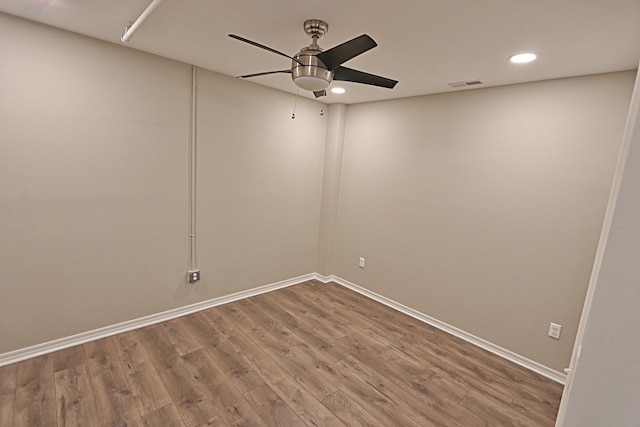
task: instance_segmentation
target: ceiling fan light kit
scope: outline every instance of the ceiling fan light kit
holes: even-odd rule
[[[232,38],[241,41],[291,59],[291,68],[287,70],[282,70],[263,72],[239,76],[239,78],[248,78],[277,73],[290,73],[295,85],[303,90],[312,91],[317,98],[326,95],[326,90],[334,80],[347,81],[387,88],[394,88],[398,81],[343,67],[342,64],[355,57],[377,46],[374,40],[366,34],[360,36],[325,51],[318,44],[318,40],[325,35],[329,27],[327,23],[316,19],[304,21],[304,31],[312,39],[312,43],[293,56],[287,55],[279,51],[233,34],[228,35]]]

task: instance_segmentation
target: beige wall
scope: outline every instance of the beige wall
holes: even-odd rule
[[[345,126],[347,105],[338,103],[328,106],[328,121],[325,151],[323,182],[317,262],[317,273],[327,277],[333,273],[334,268],[336,228],[340,190]]]
[[[348,106],[334,274],[560,372],[568,364],[608,198],[635,73],[627,72]],[[547,337],[549,321],[563,325],[561,340],[557,341]],[[357,268],[360,255],[366,258],[366,269]]]
[[[198,153],[198,241],[200,265],[204,274],[214,275],[211,290],[223,294],[312,273],[315,269],[319,227],[325,139],[327,117],[319,114],[327,106],[298,97],[295,121],[291,118],[294,101],[293,96],[219,74],[203,72],[199,78]]]
[[[324,104],[299,98],[296,120],[291,120],[293,96],[199,69],[198,161],[198,258],[204,279],[195,286],[186,285],[189,241],[188,178],[191,66],[0,14],[0,175],[0,353],[22,348],[315,271],[326,120],[318,114]]]

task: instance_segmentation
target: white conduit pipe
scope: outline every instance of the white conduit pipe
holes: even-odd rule
[[[197,270],[196,245],[196,198],[197,194],[196,190],[197,176],[196,164],[197,160],[196,145],[197,139],[196,131],[197,105],[196,66],[192,64],[192,92],[191,121],[190,144],[190,181],[189,185],[190,195],[189,193],[190,203],[190,264],[191,270]]]
[[[136,20],[131,24],[127,25],[124,33],[121,38],[121,42],[127,43],[130,41],[133,35],[137,30],[142,23],[153,11],[163,0],[153,0]]]

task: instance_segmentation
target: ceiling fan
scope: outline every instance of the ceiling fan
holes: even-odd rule
[[[360,36],[327,50],[323,50],[318,44],[318,39],[322,38],[328,30],[328,24],[322,20],[313,19],[304,22],[304,32],[312,38],[312,45],[302,48],[300,52],[292,56],[234,34],[228,34],[231,38],[241,41],[291,59],[291,69],[270,71],[238,76],[238,78],[250,78],[269,74],[284,73],[291,74],[292,80],[299,88],[313,92],[316,98],[326,95],[326,90],[333,81],[346,81],[382,87],[392,89],[398,82],[394,80],[341,66],[343,63],[377,46],[376,42],[366,34]]]

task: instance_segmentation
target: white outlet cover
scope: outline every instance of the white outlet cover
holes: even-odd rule
[[[548,332],[548,336],[559,340],[561,331],[562,326],[558,324],[552,323],[550,323],[549,331]]]

